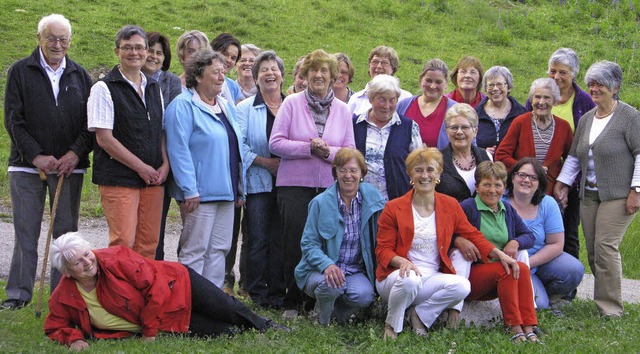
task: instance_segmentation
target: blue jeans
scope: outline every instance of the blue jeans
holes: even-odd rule
[[[277,204],[277,193],[275,189],[271,192],[247,194],[244,215],[247,227],[247,238],[243,240],[247,250],[247,261],[248,269],[244,283],[244,288],[250,295],[255,304],[270,306],[281,307],[286,287],[285,287],[283,271],[284,265],[284,245],[278,242],[282,233],[280,216]]]
[[[556,295],[560,297],[569,294],[575,290],[582,280],[584,273],[584,267],[580,261],[563,251],[559,256],[545,264],[538,266],[534,274],[530,274],[534,289],[535,300],[538,310],[548,308],[549,306],[549,297]]]
[[[319,323],[325,325],[329,324],[332,314],[335,314],[337,322],[342,323],[346,322],[350,317],[354,313],[359,309],[368,307],[375,299],[375,294],[372,283],[365,274],[361,273],[352,274],[346,276],[346,283],[344,287],[340,288],[333,288],[327,285],[324,274],[317,272],[312,272],[307,280],[304,290],[306,294],[316,299],[316,310],[319,316]]]

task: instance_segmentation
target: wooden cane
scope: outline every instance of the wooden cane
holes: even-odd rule
[[[41,317],[41,311],[43,295],[44,285],[44,278],[45,278],[48,260],[48,255],[53,232],[54,224],[59,197],[60,193],[64,180],[64,175],[61,175],[58,181],[54,197],[53,205],[51,210],[49,230],[48,230],[44,256],[42,267],[42,270],[39,282],[39,289],[38,300],[36,306],[36,311],[35,315],[37,319]],[[41,173],[40,176],[42,178],[43,173]],[[45,179],[46,181],[46,174]]]

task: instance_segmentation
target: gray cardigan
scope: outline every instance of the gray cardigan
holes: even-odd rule
[[[589,149],[593,149],[593,156],[600,200],[604,201],[627,198],[629,193],[634,169],[635,158],[640,152],[640,114],[636,109],[619,100],[618,105],[610,121],[590,147],[588,142],[594,116],[597,108],[592,109],[581,118],[575,132],[575,137],[569,154],[578,158],[580,162],[581,171],[586,171],[589,161]],[[586,180],[586,173],[582,173],[580,183],[580,198],[584,198],[584,188]]]

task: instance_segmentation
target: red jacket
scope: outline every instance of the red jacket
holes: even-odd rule
[[[169,332],[188,332],[191,312],[191,286],[188,270],[180,263],[148,260],[123,245],[93,251],[99,267],[96,288],[98,300],[105,310],[114,315],[133,323],[140,325],[144,336],[155,336],[159,330]],[[45,321],[44,328],[46,335],[64,345],[69,345],[75,341],[93,337],[103,339],[129,337],[131,332],[101,330],[91,326],[87,306],[78,290],[74,279],[64,276],[50,297],[49,304],[50,311]]]
[[[513,121],[506,135],[495,152],[495,160],[503,162],[509,171],[521,158],[528,157],[535,157],[534,133],[531,126],[531,121],[532,113],[528,112],[516,117]],[[548,183],[547,194],[552,196],[553,186],[561,170],[564,160],[567,156],[572,144],[573,136],[569,123],[554,115],[555,129],[547,154],[543,163],[548,169],[547,174]]]
[[[414,237],[414,228],[412,206],[413,189],[403,196],[392,200],[387,203],[379,219],[376,253],[378,265],[376,272],[376,277],[378,281],[384,280],[388,275],[397,269],[389,264],[392,258],[397,255],[406,259]],[[485,263],[489,253],[496,247],[485,239],[484,235],[470,224],[465,214],[456,199],[446,195],[435,192],[436,229],[438,248],[441,261],[440,271],[444,273],[456,274],[448,254],[452,241],[452,236],[456,234],[469,240],[479,249]]]

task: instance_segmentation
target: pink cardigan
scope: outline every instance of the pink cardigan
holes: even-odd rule
[[[281,157],[276,180],[276,186],[318,187],[323,188],[329,187],[333,182],[331,170],[331,164],[338,150],[343,147],[355,147],[352,118],[347,105],[338,99],[333,99],[322,138],[330,147],[330,156],[326,159],[311,154],[310,140],[319,137],[318,132],[310,112],[304,91],[287,97],[279,110],[274,122],[269,143],[269,148],[272,153]]]

